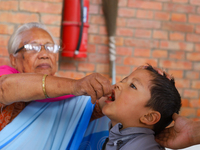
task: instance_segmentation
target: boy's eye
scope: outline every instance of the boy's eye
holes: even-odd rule
[[[130,85],[131,88],[137,89],[135,85],[132,83]]]

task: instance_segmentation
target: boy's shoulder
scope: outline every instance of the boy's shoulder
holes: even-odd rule
[[[155,135],[154,137],[155,132],[152,130],[147,128],[137,127],[131,127],[120,130],[123,124],[119,123],[110,129],[109,135],[109,139],[107,144],[106,145],[106,150],[109,150],[116,149],[117,146],[120,150],[165,150],[163,147],[158,144],[155,140]]]
[[[158,144],[155,140],[155,136],[152,134],[142,134],[138,135],[138,136],[134,138],[129,140],[121,149],[122,150],[141,150],[139,149],[144,150],[165,150],[165,148]]]

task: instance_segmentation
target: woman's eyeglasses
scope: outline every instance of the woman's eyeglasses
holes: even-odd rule
[[[21,50],[25,48],[27,50],[25,51],[40,52],[42,47],[43,46],[44,46],[45,50],[51,53],[55,53],[59,52],[60,48],[60,46],[55,44],[48,43],[44,45],[41,45],[36,43],[31,43],[33,44],[26,44],[20,48],[16,50],[15,55],[17,53]]]

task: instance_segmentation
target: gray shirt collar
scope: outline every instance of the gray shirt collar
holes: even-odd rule
[[[110,129],[109,136],[109,142],[107,143],[114,143],[114,145],[115,145],[117,141],[122,140],[126,140],[128,139],[137,137],[138,135],[145,134],[150,134],[152,135],[156,133],[152,130],[147,128],[137,127],[131,127],[120,130],[120,129],[122,126],[122,124],[121,123],[117,123],[115,126],[111,128],[111,123],[110,121],[109,126],[111,129]]]

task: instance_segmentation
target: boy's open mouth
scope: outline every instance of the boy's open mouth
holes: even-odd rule
[[[115,91],[113,89],[111,96],[109,98],[110,101],[115,101]]]

